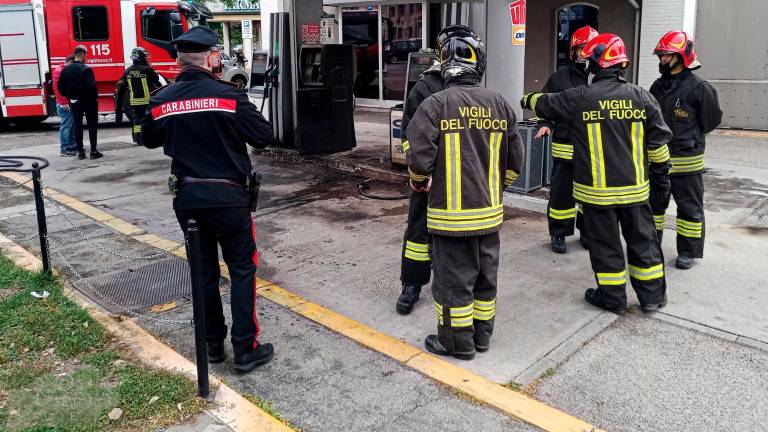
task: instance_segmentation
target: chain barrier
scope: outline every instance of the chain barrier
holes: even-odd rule
[[[122,305],[115,302],[108,296],[103,293],[95,287],[75,269],[74,265],[66,259],[55,243],[48,238],[46,243],[49,245],[49,249],[53,252],[59,261],[74,275],[78,282],[100,298],[123,313],[141,319],[171,325],[179,324],[194,325],[193,319],[183,320],[178,320],[162,318],[140,313],[132,310]]]

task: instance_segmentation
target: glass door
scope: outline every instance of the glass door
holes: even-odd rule
[[[378,11],[376,7],[370,6],[362,6],[358,7],[346,7],[342,9],[342,43],[354,45],[356,61],[356,73],[353,91],[355,98],[379,100],[380,96],[379,87],[379,34]]]
[[[381,5],[381,15],[383,71],[383,99],[402,102],[405,90],[407,61],[409,53],[419,51],[422,47],[422,3],[416,3],[405,4]]]

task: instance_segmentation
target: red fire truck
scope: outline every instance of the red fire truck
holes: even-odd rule
[[[163,78],[172,81],[179,72],[169,42],[192,26],[204,23],[211,15],[209,10],[201,5],[185,1],[155,0],[0,0],[0,105],[2,109],[0,120],[19,123],[40,121],[56,113],[50,75],[79,44],[85,46],[88,51],[87,64],[94,69],[99,95],[99,111],[104,114],[115,112],[115,96],[116,84],[127,66],[131,65],[130,54],[133,47],[142,46],[149,52],[152,65]]]

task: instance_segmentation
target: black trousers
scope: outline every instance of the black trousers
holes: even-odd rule
[[[97,151],[97,138],[98,116],[98,104],[97,100],[78,100],[78,102],[70,104],[73,120],[73,135],[75,142],[75,147],[78,152],[84,152],[83,135],[83,118],[85,117],[87,123],[91,153]]]
[[[132,115],[132,136],[133,142],[139,145],[143,145],[143,142],[141,134],[142,130],[142,125],[145,118],[148,105],[136,105],[131,107]]]
[[[676,220],[677,238],[676,242],[678,255],[696,258],[703,258],[705,231],[704,194],[703,174],[700,172],[682,175],[671,175],[672,196],[677,204],[677,216]],[[654,208],[653,212],[657,230],[663,230],[664,218],[667,208]]]
[[[657,239],[650,206],[644,204],[632,207],[616,208],[606,208],[584,207],[584,221],[590,236],[590,247],[589,251],[591,263],[598,286],[598,292],[609,308],[627,308],[626,286],[627,274],[641,304],[652,304],[659,303],[663,300],[666,290],[663,258],[660,246]],[[627,271],[620,235],[620,230],[626,242],[629,267]]]
[[[547,210],[548,218],[548,223],[550,236],[559,237],[564,237],[574,235],[574,221],[576,226],[584,236],[585,232],[581,213],[577,211],[576,205],[573,195],[573,185],[574,167],[572,162],[564,161],[558,158],[553,158],[553,167],[550,182],[550,197]]]
[[[405,233],[403,242],[401,264],[401,282],[406,285],[424,285],[430,282],[432,237],[427,228],[427,217],[428,193],[414,191],[410,199],[407,227]]]
[[[176,216],[186,236],[188,219],[195,219],[200,233],[201,253],[205,294],[206,341],[223,341],[227,333],[219,287],[220,274],[217,244],[221,246],[223,258],[230,272],[232,324],[231,341],[236,354],[245,352],[256,347],[260,330],[256,314],[256,271],[258,263],[258,254],[255,242],[255,228],[248,208],[244,207],[185,210],[176,210]]]
[[[438,337],[442,345],[452,353],[465,354],[475,352],[475,344],[483,346],[489,345],[494,326],[496,306],[497,279],[500,245],[499,232],[480,236],[453,237],[433,235],[434,280],[432,284],[432,292],[438,319]]]

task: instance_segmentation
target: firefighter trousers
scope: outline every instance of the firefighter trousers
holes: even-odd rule
[[[678,255],[694,258],[703,258],[705,231],[704,196],[703,174],[700,172],[691,174],[670,176],[672,195],[677,206],[676,228],[677,232],[676,244]],[[656,230],[663,231],[666,208],[653,208]]]
[[[132,115],[132,136],[133,142],[139,145],[143,145],[143,141],[141,135],[142,129],[142,125],[146,115],[146,111],[149,105],[134,105],[131,107]]]
[[[219,342],[225,339],[227,331],[219,289],[220,275],[218,245],[220,245],[224,261],[229,269],[231,282],[231,301],[232,322],[231,341],[236,354],[242,353],[256,347],[260,330],[256,312],[256,272],[258,261],[258,255],[255,243],[255,229],[248,207],[176,210],[176,215],[180,225],[186,236],[188,219],[196,219],[200,237],[200,248],[204,291],[206,336],[207,342]]]
[[[647,203],[633,207],[607,208],[584,207],[584,221],[590,236],[590,260],[598,286],[598,293],[605,303],[606,308],[627,308],[626,287],[627,275],[642,305],[659,303],[663,301],[666,291],[663,257],[657,238],[650,207]],[[627,270],[620,235],[620,230],[627,245],[627,260],[629,265]]]
[[[431,259],[432,237],[427,228],[427,217],[428,193],[414,191],[410,199],[407,227],[405,232],[402,250],[401,269],[401,280],[404,285],[413,285],[420,286],[429,283],[431,270]]]
[[[547,210],[548,216],[548,223],[550,236],[557,237],[564,237],[574,235],[574,223],[583,236],[585,233],[582,214],[577,210],[573,195],[573,183],[574,167],[572,162],[563,161],[558,158],[553,158],[553,167],[550,182],[550,197]]]
[[[493,330],[496,307],[497,279],[500,245],[499,232],[480,236],[454,237],[434,235],[433,240],[434,279],[432,285],[432,292],[438,320],[438,337],[441,344],[450,352],[456,354],[467,354],[475,352],[475,345],[488,347]]]

